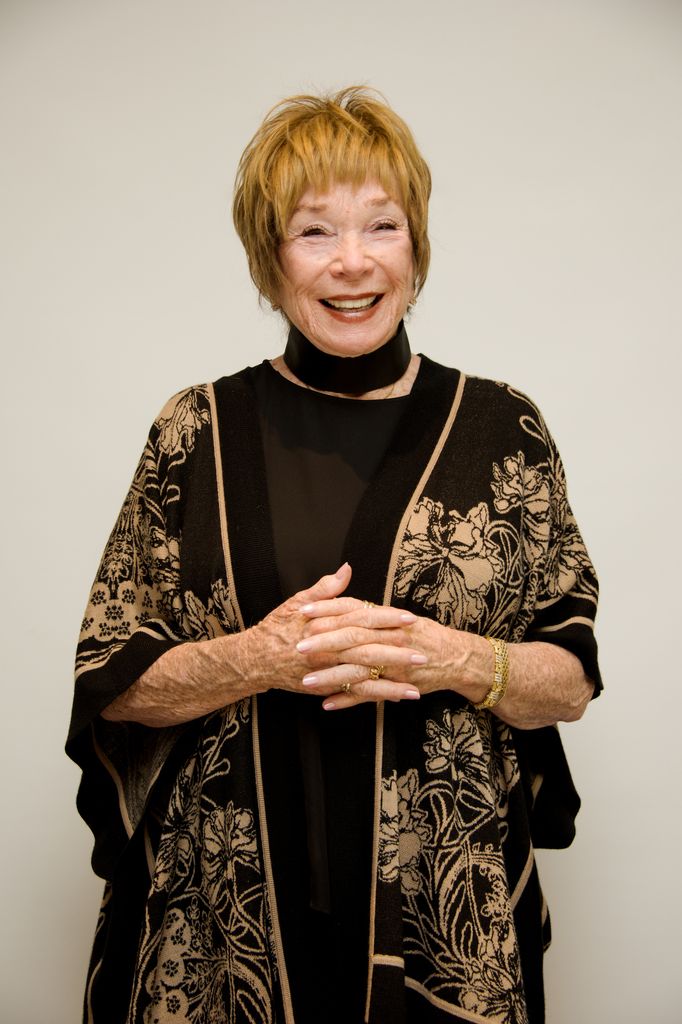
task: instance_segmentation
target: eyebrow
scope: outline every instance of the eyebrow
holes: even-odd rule
[[[293,215],[300,212],[314,214],[324,213],[328,208],[329,203],[300,203],[294,208]],[[381,207],[396,202],[389,195],[381,194],[367,200],[364,205],[371,208]]]

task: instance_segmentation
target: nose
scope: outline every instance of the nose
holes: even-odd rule
[[[332,267],[333,272],[340,276],[351,277],[361,276],[368,269],[368,255],[363,237],[359,234],[352,232],[343,235],[339,238]]]

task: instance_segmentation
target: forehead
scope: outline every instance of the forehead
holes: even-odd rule
[[[305,190],[295,205],[292,216],[298,213],[307,214],[323,214],[339,209],[360,209],[364,211],[370,211],[391,206],[401,208],[400,202],[395,194],[386,190],[379,181],[370,180],[361,185],[338,182],[333,184],[327,189],[321,190],[312,186]]]

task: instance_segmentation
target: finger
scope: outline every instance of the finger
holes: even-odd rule
[[[323,701],[323,709],[328,710],[341,710],[362,703],[388,700],[394,702],[405,700],[418,700],[421,692],[412,685],[396,682],[389,679],[376,680],[369,680],[353,685],[350,692],[339,692],[331,695]]]
[[[371,613],[392,612],[400,616],[402,622],[412,622],[417,620],[417,616],[403,609],[397,609],[387,605],[375,605],[374,603],[347,596],[330,600],[318,600],[307,603],[300,610],[305,616],[312,619],[328,616],[336,616],[358,612]]]
[[[401,631],[384,630],[380,631],[363,629],[359,627],[351,627],[319,635],[307,637],[297,643],[296,648],[299,653],[312,655],[323,654],[336,654],[339,663],[359,664],[368,666],[374,664],[401,665],[425,665],[428,659],[423,653],[409,646],[404,646],[404,638]],[[377,642],[379,637],[386,643]]]
[[[313,602],[330,600],[335,598],[345,590],[350,582],[352,571],[350,565],[346,562],[339,568],[335,574],[323,576],[308,589],[298,592],[293,599],[297,604],[307,605]]]
[[[331,615],[318,618],[310,617],[304,629],[304,637],[333,631],[350,626],[360,626],[370,629],[378,629],[399,628],[410,625],[417,621],[417,617],[411,613],[390,606],[374,607],[361,606],[346,613],[333,611]],[[337,602],[324,602],[328,604],[343,604],[343,599]]]
[[[319,599],[312,601],[305,605],[301,610],[306,616],[312,618],[321,615],[336,615],[354,611],[366,607],[378,607],[349,596],[330,600]]]
[[[322,667],[311,672],[303,678],[302,684],[306,691],[326,695],[338,692],[342,692],[344,686],[362,683],[368,679],[368,667],[361,665],[338,664],[332,667]]]

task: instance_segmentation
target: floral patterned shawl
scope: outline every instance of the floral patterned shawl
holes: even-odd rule
[[[95,834],[93,867],[106,881],[85,999],[85,1019],[95,1024],[294,1023],[278,915],[261,768],[258,698],[240,702],[186,726],[160,730],[102,720],[99,713],[172,645],[242,630],[277,604],[273,543],[251,370],[207,386],[191,388],[170,400],[152,427],[131,488],[103,555],[84,618],[77,662],[76,694],[67,751],[83,768],[78,807]],[[568,845],[578,804],[555,728],[519,733],[445,690],[413,704],[379,705],[376,710],[374,868],[369,916],[366,1021],[500,1022],[519,1024],[542,1019],[541,981],[532,980],[531,960],[548,938],[548,922],[534,867],[533,844]],[[592,628],[597,596],[595,575],[567,500],[562,462],[535,405],[507,385],[465,376],[423,358],[408,410],[354,520],[346,546],[358,595],[431,616],[446,625],[517,641],[534,639],[556,643],[578,654],[591,678],[600,684]]]

